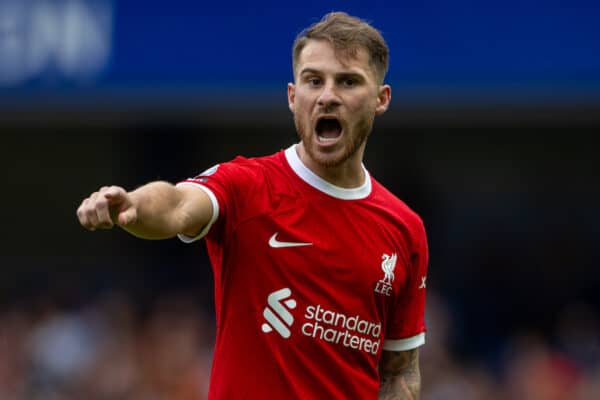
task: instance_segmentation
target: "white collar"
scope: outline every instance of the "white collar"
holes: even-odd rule
[[[361,164],[365,177],[365,181],[361,186],[354,188],[343,188],[332,184],[317,175],[304,164],[299,157],[296,150],[296,143],[285,150],[286,159],[293,170],[302,180],[318,190],[338,199],[349,200],[354,200],[363,199],[370,195],[372,188],[370,176],[364,165]]]

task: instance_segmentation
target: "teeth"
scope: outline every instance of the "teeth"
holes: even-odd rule
[[[335,141],[340,137],[332,138],[326,138],[319,135],[317,135],[319,141],[322,142],[330,142]]]

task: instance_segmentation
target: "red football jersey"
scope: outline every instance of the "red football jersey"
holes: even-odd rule
[[[261,399],[377,399],[379,385],[378,362],[382,350],[409,350],[424,344],[424,315],[428,253],[426,235],[421,219],[401,201],[365,172],[366,179],[361,187],[350,189],[341,188],[324,181],[302,164],[294,146],[270,156],[250,159],[238,157],[232,161],[215,166],[196,177],[180,183],[196,185],[207,193],[213,202],[214,212],[212,222],[195,238],[179,237],[187,243],[205,237],[215,279],[216,324],[217,328],[209,400]]]

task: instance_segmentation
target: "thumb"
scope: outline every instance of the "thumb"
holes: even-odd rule
[[[137,220],[137,213],[135,208],[134,207],[130,207],[120,212],[117,217],[117,223],[120,225],[124,226],[132,224],[136,222]]]

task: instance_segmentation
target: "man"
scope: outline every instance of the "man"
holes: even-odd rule
[[[153,182],[128,193],[118,186],[104,187],[84,200],[77,213],[82,225],[91,230],[118,225],[132,234],[149,240],[178,236],[187,243],[204,237],[214,271],[217,331],[209,399],[377,399],[418,399],[420,390],[418,347],[424,343],[424,313],[428,250],[425,231],[418,216],[370,176],[361,161],[375,116],[387,111],[392,89],[383,82],[388,65],[388,49],[379,32],[365,22],[344,13],[331,13],[299,35],[293,47],[294,83],[288,84],[288,101],[301,142],[271,156],[249,159],[240,157],[214,167],[175,186],[165,182]]]

